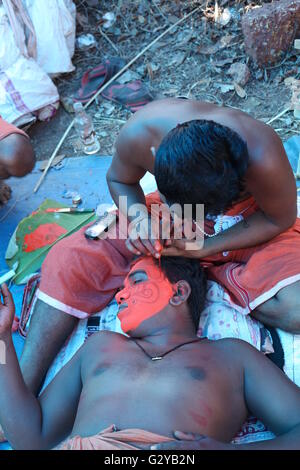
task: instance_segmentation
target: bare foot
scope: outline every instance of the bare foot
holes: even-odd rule
[[[0,206],[6,204],[10,198],[11,196],[12,191],[10,187],[5,183],[2,181],[0,181]]]
[[[7,440],[5,436],[2,428],[0,424],[0,443],[6,442]]]

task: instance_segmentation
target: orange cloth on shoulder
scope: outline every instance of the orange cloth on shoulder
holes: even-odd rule
[[[2,140],[8,136],[12,134],[19,134],[24,136],[28,138],[28,136],[26,133],[15,126],[7,122],[0,116],[0,140]]]

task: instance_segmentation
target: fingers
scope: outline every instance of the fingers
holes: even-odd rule
[[[165,244],[165,246],[162,251],[162,255],[165,256],[186,256],[185,249],[185,242],[182,240],[168,240],[168,244]]]
[[[127,239],[125,243],[127,249],[131,252],[136,255],[141,255],[141,251],[139,251],[130,239]]]
[[[9,186],[2,182],[2,184],[0,181],[0,204],[6,204],[8,201],[10,199],[12,190],[11,189]]]
[[[13,332],[11,333],[17,332],[19,328],[19,318],[15,316],[13,322],[11,331]]]
[[[7,307],[14,310],[14,303],[12,295],[7,286],[5,282],[1,287],[0,290],[2,294],[2,298],[3,298],[2,304]]]
[[[170,442],[152,445],[150,448],[152,450],[192,450],[199,449],[199,441],[205,440],[206,436],[200,434],[192,433],[186,433],[179,431],[174,431],[174,436],[177,440]]]
[[[179,431],[175,431],[174,434],[175,438],[181,440],[192,440],[190,441],[196,440],[200,440],[205,438],[206,437],[200,434],[190,433],[186,433]]]

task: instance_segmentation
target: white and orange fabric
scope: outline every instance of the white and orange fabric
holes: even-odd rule
[[[112,425],[107,428],[95,435],[96,436],[86,437],[76,436],[65,441],[59,446],[54,449],[57,450],[137,450],[148,447],[157,443],[170,442],[174,441],[174,439],[140,429],[128,429],[117,431],[114,425]]]

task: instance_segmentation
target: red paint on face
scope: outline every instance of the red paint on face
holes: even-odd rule
[[[54,223],[48,223],[40,226],[33,232],[24,236],[24,240],[23,249],[24,252],[31,252],[43,247],[50,245],[58,239],[62,235],[67,233],[67,230],[59,225]]]
[[[116,299],[119,305],[126,304],[128,306],[118,313],[118,318],[120,319],[122,330],[126,333],[135,329],[144,321],[152,317],[166,307],[174,293],[173,286],[156,264],[153,259],[149,257],[141,260],[134,264],[124,282],[124,288],[116,295]],[[136,271],[144,271],[147,275],[147,279],[142,281],[136,282],[132,276]]]

